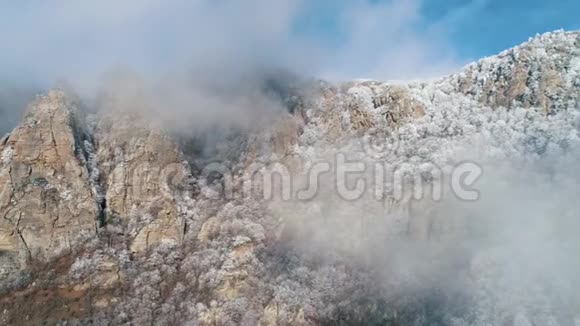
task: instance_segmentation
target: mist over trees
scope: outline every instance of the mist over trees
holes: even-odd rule
[[[0,161],[2,226],[0,324],[49,323],[67,325],[466,325],[573,325],[579,318],[578,210],[580,141],[578,33],[557,32],[540,36],[521,46],[470,65],[457,74],[432,81],[402,83],[370,81],[297,83],[292,77],[243,79],[247,84],[233,85],[214,76],[156,83],[133,73],[114,75],[84,112],[82,96],[71,99],[65,91],[53,91],[38,100],[17,134],[0,143]],[[281,163],[303,184],[309,183],[308,163],[330,161],[340,153],[367,167],[380,164],[392,172],[405,165],[410,177],[382,180],[380,198],[365,196],[350,201],[336,195],[336,174],[323,175],[314,198],[221,197],[226,177],[202,174],[205,164],[227,162],[233,188],[242,188],[244,175],[255,164],[270,172]],[[461,162],[472,161],[485,171],[475,187],[481,197],[474,201],[462,201],[447,184],[441,201],[428,196],[396,198],[393,190],[400,185],[409,193],[417,179],[427,185],[436,181],[427,168],[437,166],[446,176]],[[5,97],[11,106],[26,98],[13,91]],[[366,169],[358,177],[365,178],[373,174]]]

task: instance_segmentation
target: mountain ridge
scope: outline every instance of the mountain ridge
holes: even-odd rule
[[[442,167],[469,157],[485,163],[498,160],[540,161],[552,155],[566,155],[580,142],[576,112],[580,98],[580,32],[559,31],[538,36],[519,46],[466,66],[461,72],[429,82],[396,83],[359,80],[335,85],[321,82],[305,96],[295,89],[284,92],[283,108],[266,127],[244,129],[232,140],[228,134],[211,143],[167,131],[139,111],[98,112],[88,119],[65,91],[52,90],[31,105],[23,123],[0,141],[0,275],[3,285],[1,323],[10,324],[44,320],[56,324],[65,322],[170,325],[187,321],[198,324],[322,325],[326,323],[370,323],[374,320],[404,324],[426,318],[454,319],[458,325],[482,323],[494,313],[486,310],[473,321],[461,295],[438,303],[422,291],[423,283],[404,289],[389,285],[405,279],[401,274],[382,275],[385,266],[374,261],[385,259],[370,249],[390,241],[393,233],[426,244],[434,238],[446,243],[462,226],[433,216],[441,206],[428,200],[416,202],[390,198],[345,204],[327,199],[325,189],[321,189],[322,199],[306,203],[216,196],[229,182],[234,192],[243,189],[244,173],[259,161],[267,167],[282,163],[293,174],[306,178],[306,165],[342,152],[356,155],[369,137],[389,146],[396,139],[396,148],[362,160],[367,163],[384,162],[393,168],[409,162],[417,172],[428,162]],[[205,155],[195,147],[199,143],[217,148],[201,161],[217,162],[232,172],[230,181],[223,175],[212,178],[188,159]],[[352,218],[361,212],[385,217],[353,224]],[[462,311],[458,315],[442,316],[431,310],[446,310],[450,306]],[[406,293],[417,293],[416,305],[404,303]],[[509,305],[506,319],[519,318]],[[445,257],[443,263],[456,264],[457,257]],[[57,298],[52,304],[41,298],[41,288],[47,298]],[[384,288],[372,283],[387,278]],[[308,246],[320,249],[320,253],[307,251]],[[76,305],[78,296],[90,298]],[[542,316],[524,317],[543,322]],[[411,275],[421,280],[426,275]]]

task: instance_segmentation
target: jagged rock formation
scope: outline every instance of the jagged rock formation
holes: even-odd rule
[[[82,232],[96,233],[96,217],[99,211],[90,181],[90,172],[84,162],[86,154],[84,144],[86,138],[75,105],[60,91],[51,91],[45,96],[39,98],[30,108],[22,124],[2,140],[0,149],[2,156],[0,171],[1,196],[0,203],[0,251],[16,253],[23,258],[40,254],[50,256],[69,247]]]
[[[127,219],[138,216],[147,221],[137,229],[129,231],[135,235],[131,247],[134,252],[142,252],[152,246],[168,240],[179,244],[183,237],[186,225],[180,209],[187,196],[192,196],[191,173],[188,166],[174,141],[160,129],[151,126],[136,115],[126,115],[112,114],[100,120],[96,127],[95,136],[98,149],[95,158],[103,185],[106,207],[106,219]]]
[[[333,160],[340,153],[373,167],[378,163],[390,172],[403,166],[426,183],[435,183],[429,167],[448,167],[469,157],[484,163],[496,160],[534,161],[572,152],[580,143],[576,110],[580,99],[580,32],[556,32],[535,38],[523,45],[467,66],[462,72],[435,81],[402,83],[363,81],[332,85],[321,81],[306,92],[269,81],[267,91],[276,94],[288,111],[280,113],[271,125],[245,132],[231,131],[219,139],[218,150],[199,151],[199,139],[180,139],[138,111],[141,103],[105,103],[91,119],[85,119],[63,91],[51,91],[32,105],[22,124],[0,142],[0,278],[6,279],[30,269],[25,262],[40,264],[53,272],[28,276],[35,281],[12,286],[0,301],[0,307],[10,307],[0,318],[5,324],[22,322],[20,311],[11,304],[44,285],[65,303],[51,315],[42,316],[28,310],[26,318],[90,323],[175,325],[191,321],[194,325],[321,325],[325,323],[421,323],[449,305],[473,304],[473,311],[462,306],[448,315],[436,315],[438,322],[459,325],[504,323],[515,315],[510,305],[489,308],[436,286],[450,280],[430,271],[453,267],[467,288],[486,288],[485,267],[498,260],[491,252],[466,257],[460,244],[469,228],[462,216],[447,216],[446,206],[458,203],[397,197],[395,187],[417,179],[383,180],[381,190],[353,201],[337,200],[331,186],[336,180],[323,177],[316,197],[304,201],[215,196],[229,184],[234,192],[244,190],[244,173],[256,166],[264,173],[282,166],[304,186],[309,180],[308,163]],[[230,175],[204,175],[202,169],[213,160],[227,165]],[[402,243],[423,255],[420,262],[410,262],[395,251]],[[88,296],[89,311],[73,302],[79,296]],[[441,302],[426,295],[443,291],[449,295]],[[458,256],[450,259],[440,253],[447,249]],[[70,319],[63,307],[74,307]],[[549,317],[535,316],[540,325]],[[421,284],[424,277],[438,284]],[[218,154],[199,158],[202,152]],[[559,318],[573,318],[555,311]]]

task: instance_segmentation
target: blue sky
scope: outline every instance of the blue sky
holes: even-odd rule
[[[580,0],[158,0],[40,1],[36,0],[0,1],[0,79],[27,79],[48,82],[63,79],[78,83],[92,84],[105,72],[114,67],[125,67],[154,74],[160,71],[213,68],[227,70],[248,66],[284,66],[309,74],[338,79],[351,78],[404,79],[428,78],[456,71],[463,65],[478,58],[494,54],[523,42],[535,34],[560,29],[580,29]]]
[[[464,58],[476,58],[494,54],[523,42],[537,33],[542,33],[559,29],[575,30],[580,28],[580,1],[576,0],[491,0],[483,1],[461,0],[451,0],[437,1],[438,0],[425,1],[424,13],[428,20],[439,21],[449,19],[450,38],[459,55]],[[465,10],[453,18],[450,18],[460,10]]]
[[[526,41],[530,37],[538,33],[543,33],[559,29],[574,30],[580,29],[580,1],[576,0],[425,0],[420,2],[420,12],[421,18],[416,27],[418,29],[440,26],[447,39],[460,59],[465,60],[475,59],[495,54]],[[322,41],[337,45],[344,39],[343,32],[337,19],[342,13],[362,2],[370,3],[376,6],[390,2],[386,0],[365,0],[361,1],[351,0],[320,0],[311,2],[304,11],[296,27],[299,33],[314,35]]]

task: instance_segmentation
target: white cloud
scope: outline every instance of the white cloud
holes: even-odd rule
[[[151,91],[156,103],[175,114],[166,116],[178,122],[188,120],[185,116],[206,122],[225,115],[235,117],[236,122],[247,120],[245,108],[271,105],[250,93],[238,98],[223,98],[223,89],[230,91],[242,84],[242,90],[251,93],[256,85],[248,85],[248,80],[265,71],[282,68],[310,76],[332,79],[372,78],[379,79],[404,79],[433,77],[450,71],[457,67],[443,33],[431,27],[421,15],[421,0],[397,0],[376,4],[363,0],[327,4],[337,6],[338,35],[326,35],[344,41],[338,45],[318,39],[312,35],[298,35],[294,30],[302,15],[312,4],[305,0],[128,0],[119,2],[115,0],[86,1],[62,0],[58,4],[46,2],[2,4],[0,11],[0,38],[3,44],[0,53],[0,81],[9,86],[13,84],[23,89],[53,86],[55,82],[64,80],[83,97],[93,98],[104,85],[108,90],[113,85],[130,100],[135,100],[127,89],[142,87]],[[19,118],[23,106],[9,95],[0,97],[0,120],[5,121],[0,131],[9,129]],[[115,71],[139,72],[128,79],[136,85],[110,83]],[[208,94],[205,88],[209,84],[222,89],[221,95]],[[324,12],[315,12],[311,17],[324,16]]]
[[[458,67],[451,48],[441,30],[437,32],[421,13],[422,2],[418,0],[395,0],[378,4],[371,4],[367,2],[354,6],[348,10],[343,18],[344,29],[349,33],[348,42],[342,46],[338,52],[338,59],[331,73],[342,74],[342,77],[351,78],[357,75],[364,78],[387,79],[403,79],[426,78],[443,75],[452,71]]]
[[[36,77],[49,81],[62,77],[77,82],[90,80],[114,66],[129,65],[145,72],[156,72],[168,69],[181,69],[186,66],[219,67],[226,65],[231,69],[247,66],[284,66],[301,71],[333,77],[351,78],[358,77],[393,78],[402,79],[429,76],[456,66],[444,38],[433,34],[429,29],[418,31],[415,27],[425,23],[420,11],[420,0],[395,0],[378,5],[360,1],[346,5],[339,19],[346,34],[346,42],[337,48],[326,47],[291,34],[293,25],[306,4],[304,0],[195,1],[175,0],[80,1],[64,0],[57,5],[46,3],[31,5],[9,5],[6,15],[13,15],[0,24],[0,34],[6,49],[1,55],[0,70],[26,70]]]

